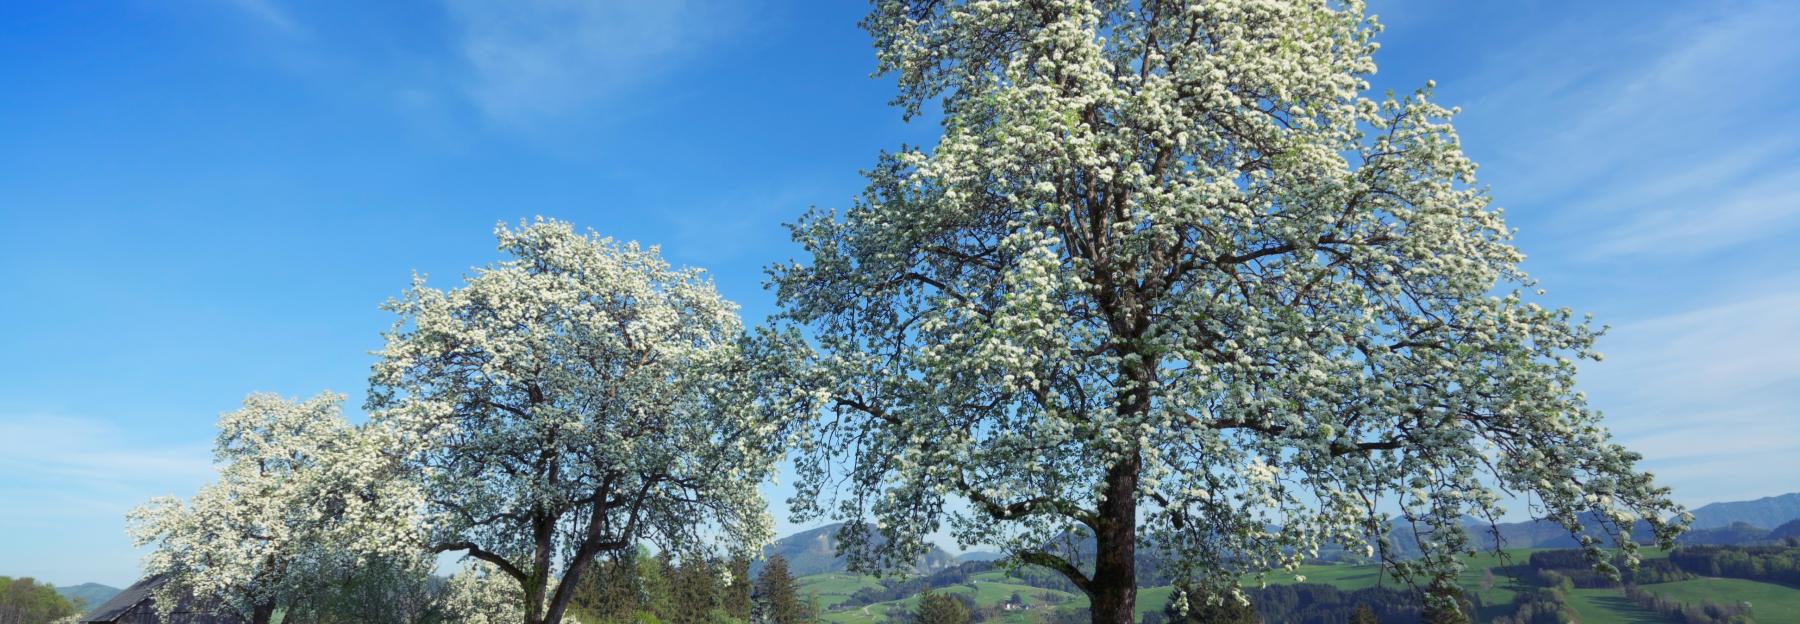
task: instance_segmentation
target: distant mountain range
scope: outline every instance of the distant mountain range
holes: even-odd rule
[[[956,561],[960,562],[973,561],[992,561],[1004,558],[1003,554],[998,552],[985,550],[978,550],[976,551],[969,551],[956,556]]]
[[[1790,493],[1749,501],[1712,503],[1692,510],[1694,517],[1693,529],[1723,528],[1740,522],[1767,529],[1772,529],[1800,518],[1800,493]]]
[[[1790,521],[1779,526],[1772,530],[1767,537],[1772,540],[1784,540],[1788,538],[1793,538],[1800,539],[1800,519]]]
[[[1800,492],[1746,501],[1712,503],[1692,510],[1695,519],[1692,530],[1678,541],[1690,544],[1737,544],[1800,537]],[[845,558],[838,555],[836,533],[842,524],[832,524],[785,536],[764,549],[765,556],[780,555],[788,561],[790,573],[797,577],[830,572],[842,572],[848,569]],[[1578,544],[1560,525],[1542,520],[1498,524],[1501,541],[1505,548],[1573,548]],[[989,561],[1001,558],[1002,554],[991,551],[971,551],[957,556],[935,546],[914,564],[912,572],[926,574],[971,561]],[[56,588],[64,597],[82,600],[86,608],[97,606],[118,593],[119,589],[95,582]],[[1470,531],[1483,545],[1492,546],[1492,538],[1487,526],[1470,519]],[[1403,553],[1416,550],[1409,539],[1396,540]],[[1648,537],[1646,527],[1638,526],[1633,535],[1643,540]],[[753,574],[761,568],[762,560],[753,564]],[[1091,553],[1090,540],[1081,545]],[[1397,526],[1394,533],[1398,538],[1403,531]],[[1588,522],[1589,526],[1598,528],[1598,523]]]
[[[1691,510],[1695,518],[1691,530],[1679,539],[1678,543],[1729,545],[1778,540],[1800,533],[1800,493],[1790,493],[1756,500],[1712,503]],[[841,525],[834,524],[787,536],[764,550],[766,554],[780,554],[788,560],[791,572],[796,576],[846,571],[845,559],[836,555],[835,533]],[[1501,524],[1496,527],[1504,548],[1576,548],[1580,544],[1560,525],[1543,519]],[[989,561],[1001,558],[1002,554],[991,551],[974,551],[956,556],[936,547],[915,566],[915,572],[928,573],[967,561]],[[1416,544],[1405,525],[1397,522],[1392,532],[1401,557],[1417,555]],[[1472,537],[1484,547],[1493,547],[1493,533],[1487,524],[1471,518],[1464,522]],[[1091,560],[1092,542],[1089,538],[1078,542],[1076,549],[1084,560]],[[1633,529],[1633,537],[1641,541],[1650,539],[1647,525],[1641,524]],[[1328,549],[1322,558],[1335,559],[1350,557],[1342,549]],[[1140,560],[1140,575],[1154,575],[1154,562]],[[1601,525],[1595,518],[1584,520],[1590,534],[1599,534]]]
[[[56,592],[72,602],[79,601],[76,606],[83,611],[90,610],[102,604],[120,592],[120,589],[97,583],[85,583],[77,585],[56,587]]]
[[[1791,493],[1749,501],[1721,502],[1708,504],[1692,510],[1694,521],[1689,531],[1678,538],[1678,543],[1728,545],[1748,543],[1771,538],[1771,530],[1800,519],[1800,493]],[[1498,524],[1502,545],[1507,548],[1574,548],[1580,545],[1561,525],[1543,520]],[[1493,542],[1491,529],[1483,523],[1472,523],[1471,532],[1486,545],[1491,546]],[[1642,541],[1650,539],[1648,525],[1640,522],[1633,530],[1633,538]],[[1591,534],[1600,534],[1600,522],[1590,517],[1583,522]]]
[[[796,577],[829,572],[842,572],[848,569],[847,559],[837,553],[838,540],[836,534],[843,525],[839,523],[824,526],[783,537],[764,549],[765,557],[780,555],[787,561],[791,575]],[[934,546],[915,563],[912,572],[924,574],[955,565],[958,561],[956,557],[939,547]],[[878,533],[870,536],[877,546],[885,542]],[[752,564],[752,575],[760,571],[762,560]]]

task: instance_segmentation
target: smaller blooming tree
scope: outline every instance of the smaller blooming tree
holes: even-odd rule
[[[388,456],[401,457],[425,512],[422,540],[434,552],[460,552],[490,565],[521,589],[525,623],[559,622],[583,574],[598,555],[648,541],[668,552],[699,556],[722,542],[751,553],[773,533],[757,484],[771,476],[784,429],[781,402],[762,399],[773,357],[791,348],[792,339],[752,340],[743,333],[734,305],[720,297],[698,269],[672,269],[654,249],[578,233],[568,224],[540,219],[516,229],[498,226],[499,248],[511,258],[476,272],[463,287],[447,292],[429,288],[420,280],[389,308],[400,316],[373,371],[370,407],[374,423],[392,436]]]
[[[469,624],[508,624],[519,621],[524,611],[517,583],[490,564],[478,561],[450,577],[446,590],[446,612],[453,621]]]
[[[347,526],[369,524],[354,518],[390,516],[403,511],[385,507],[388,501],[405,499],[385,490],[391,481],[359,470],[372,464],[356,459],[361,446],[355,431],[339,413],[343,396],[327,392],[300,403],[269,394],[251,394],[240,409],[222,416],[214,452],[220,480],[201,488],[189,501],[162,496],[130,512],[130,532],[138,546],[155,545],[144,566],[149,575],[167,575],[170,580],[158,589],[158,605],[166,610],[187,599],[237,614],[255,624],[267,624],[278,607],[295,603],[319,588],[319,584],[368,558],[367,544],[383,542],[384,534],[346,531]]]

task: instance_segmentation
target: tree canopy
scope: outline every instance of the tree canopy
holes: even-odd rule
[[[57,592],[54,586],[38,582],[31,577],[15,578],[0,575],[0,624],[32,624],[61,622],[67,617],[71,622],[78,614],[75,606]]]
[[[326,392],[300,403],[269,394],[251,394],[239,410],[221,415],[214,453],[219,479],[201,488],[189,501],[161,496],[131,512],[129,530],[138,545],[155,545],[144,565],[147,575],[168,575],[170,580],[157,589],[158,608],[166,611],[189,601],[238,615],[257,624],[268,623],[276,608],[322,589],[322,585],[369,561],[358,558],[367,544],[383,542],[404,532],[367,523],[357,524],[356,519],[406,514],[406,499],[381,475],[363,471],[369,465],[352,428],[341,415],[342,396]],[[407,550],[394,554],[400,561],[422,558],[419,552]]]
[[[673,269],[652,249],[576,232],[569,224],[541,219],[514,229],[500,225],[495,233],[507,260],[476,271],[461,288],[440,292],[422,280],[387,307],[399,316],[374,367],[369,405],[374,424],[391,433],[388,453],[401,456],[426,512],[424,541],[433,551],[466,553],[518,581],[530,624],[559,621],[581,576],[598,554],[652,542],[666,552],[702,555],[715,545],[751,553],[771,537],[771,524],[756,485],[770,477],[785,431],[779,408],[759,389],[758,350],[775,343],[747,339],[733,304],[720,297],[698,269]]]
[[[919,595],[917,611],[913,618],[913,624],[968,624],[970,620],[969,609],[960,601],[948,594],[934,592],[929,589]]]
[[[1491,206],[1431,85],[1402,96],[1368,97],[1378,23],[1359,2],[1124,2],[1077,0],[877,1],[864,23],[908,117],[935,103],[942,112],[942,136],[934,146],[881,155],[864,196],[843,213],[815,209],[791,227],[807,257],[771,268],[785,320],[807,329],[819,349],[809,373],[830,405],[801,461],[796,509],[807,517],[831,515],[880,530],[887,543],[874,564],[902,564],[924,549],[925,537],[946,524],[959,543],[1000,545],[1025,562],[1060,571],[1091,597],[1095,622],[1123,623],[1132,617],[1136,548],[1154,548],[1177,579],[1228,586],[1242,573],[1294,566],[1329,543],[1367,544],[1403,575],[1442,584],[1455,573],[1454,554],[1473,549],[1464,520],[1499,518],[1504,493],[1529,496],[1542,514],[1576,532],[1590,512],[1617,538],[1642,518],[1665,543],[1685,521],[1665,490],[1633,466],[1639,456],[1613,442],[1575,384],[1577,361],[1594,358],[1599,330],[1567,309],[1545,307],[1499,210]],[[1418,533],[1422,559],[1391,558],[1387,533],[1394,520]],[[1092,552],[1050,546],[1072,535],[1095,540]]]

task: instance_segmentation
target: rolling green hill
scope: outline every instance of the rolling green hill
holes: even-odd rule
[[[784,537],[767,546],[764,550],[765,557],[779,555],[786,560],[792,573],[801,576],[844,572],[848,567],[846,558],[838,554],[838,541],[836,533],[843,525],[831,524]],[[914,569],[919,572],[929,572],[956,564],[956,558],[940,548],[934,546],[915,563]],[[884,542],[878,533],[868,537],[877,547]],[[759,573],[763,559],[752,563],[751,574]]]
[[[79,601],[77,605],[78,609],[87,610],[97,607],[118,594],[121,590],[113,587],[96,583],[84,583],[77,585],[56,587],[57,593],[73,602]]]
[[[1085,608],[1086,596],[1029,586],[1000,569],[969,575],[969,582],[940,586],[933,591],[972,596],[977,607],[989,609],[989,620],[1014,624],[1036,624],[1050,611]],[[1688,602],[1709,601],[1723,604],[1750,603],[1759,623],[1800,622],[1800,588],[1738,579],[1696,578],[1681,581],[1643,585],[1643,589],[1673,600]],[[820,605],[826,609],[823,619],[834,624],[879,624],[915,610],[918,596],[864,605],[846,604],[857,590],[882,587],[876,578],[834,573],[801,577],[802,592],[817,592]],[[1507,567],[1525,563],[1537,549],[1513,549],[1501,554],[1484,554],[1468,558],[1460,583],[1485,606],[1475,621],[1488,621],[1507,612],[1516,593],[1526,587],[1520,579],[1509,577]],[[1648,624],[1668,621],[1626,599],[1620,589],[1574,589],[1567,598],[1570,606],[1578,612],[1584,624]],[[1264,579],[1270,586],[1300,582],[1326,584],[1345,590],[1398,585],[1394,579],[1385,577],[1377,565],[1306,565],[1295,571],[1270,573]],[[1166,586],[1139,589],[1137,614],[1161,611],[1174,588]],[[1016,593],[1027,608],[1003,611],[1001,607]],[[1645,559],[1665,558],[1667,553],[1646,548]],[[1245,577],[1245,586],[1258,586],[1257,578]]]

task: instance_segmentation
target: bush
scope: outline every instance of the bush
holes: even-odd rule
[[[38,583],[31,577],[15,579],[0,575],[0,623],[12,623],[33,624],[41,622],[50,622],[76,615],[75,606],[56,592],[52,585]]]

